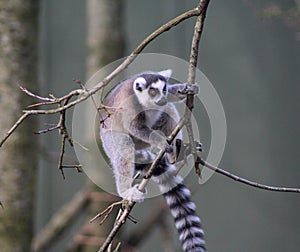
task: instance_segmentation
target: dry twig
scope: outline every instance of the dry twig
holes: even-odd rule
[[[300,193],[300,188],[281,187],[273,186],[266,185],[251,181],[235,175],[224,170],[211,164],[200,158],[198,160],[200,164],[207,168],[234,180],[241,183],[254,187],[261,189],[272,191],[281,192],[285,192]]]
[[[110,205],[104,210],[98,214],[90,220],[90,223],[94,222],[95,220],[101,217],[105,214],[104,218],[101,220],[99,224],[101,225],[106,221],[110,214],[116,206],[120,205],[124,203],[122,199],[121,201],[115,202]]]

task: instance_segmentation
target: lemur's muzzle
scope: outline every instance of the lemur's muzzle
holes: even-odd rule
[[[163,97],[158,101],[154,103],[159,106],[163,106],[167,104],[167,99],[164,97]]]

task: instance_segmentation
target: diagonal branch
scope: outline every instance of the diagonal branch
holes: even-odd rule
[[[0,142],[0,149],[2,146],[15,130],[22,124],[25,119],[31,115],[30,113],[26,112],[24,112],[24,113],[11,128],[5,135],[1,141]]]

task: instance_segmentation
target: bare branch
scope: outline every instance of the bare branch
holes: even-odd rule
[[[63,177],[65,180],[65,177],[63,167],[63,159],[65,151],[65,144],[66,140],[68,141],[71,146],[72,147],[73,147],[73,143],[72,139],[69,135],[65,124],[66,118],[66,110],[64,110],[60,112],[60,119],[58,124],[59,128],[59,132],[61,136],[61,150],[58,165],[58,169],[60,170]],[[67,104],[71,98],[72,97],[68,97],[64,102],[63,105]]]
[[[62,165],[61,168],[63,169],[67,168],[68,169],[76,169],[77,172],[80,173],[82,172],[82,165],[80,164],[75,164],[71,165]]]
[[[65,134],[64,132],[61,138],[61,149],[59,158],[58,167],[58,168],[61,172],[63,179],[65,179],[64,169],[62,168],[63,158],[65,151],[65,142],[67,137],[67,133]]]
[[[204,21],[206,16],[206,11],[210,0],[201,0],[199,4],[199,8],[203,10],[197,19],[194,29],[194,33],[192,41],[190,57],[189,64],[189,72],[187,81],[188,85],[195,83],[196,70],[198,58],[199,44],[202,34]],[[187,131],[191,148],[191,152],[194,158],[194,162],[195,170],[196,174],[201,177],[201,171],[197,162],[198,158],[197,152],[194,140],[194,136],[191,121],[191,116],[194,105],[194,94],[188,94],[186,101],[186,109],[184,117]]]
[[[204,160],[203,161],[200,157],[199,162],[200,164],[216,172],[226,176],[227,177],[241,183],[254,187],[261,189],[272,191],[281,192],[285,192],[300,193],[300,188],[296,188],[280,187],[266,185],[251,181],[240,177],[226,171],[209,163]]]
[[[99,224],[101,225],[106,221],[110,214],[116,206],[120,205],[124,203],[122,199],[121,201],[115,202],[110,205],[104,210],[98,214],[90,220],[90,223],[94,222],[95,220],[101,217],[105,214],[104,218],[101,220]]]
[[[24,87],[20,85],[18,85],[21,90],[26,94],[29,96],[36,98],[43,101],[49,102],[53,102],[53,98],[43,97],[42,97],[38,95],[34,94]]]
[[[210,1],[208,0],[201,0],[197,8],[198,8],[202,11],[201,12],[197,18],[197,20],[194,29],[194,33],[192,41],[189,66],[188,83],[189,84],[195,83],[195,72],[197,65],[198,58],[199,44],[201,37],[207,9]]]
[[[40,130],[33,133],[36,134],[42,134],[47,133],[54,130],[59,129],[60,126],[59,125],[55,125],[55,126],[42,130]]]
[[[132,201],[130,202],[129,202],[126,208],[123,212],[122,214],[117,220],[110,233],[105,240],[98,252],[102,252],[106,251],[109,246],[119,230],[122,225],[124,224],[130,213],[135,204],[136,203]]]
[[[0,149],[6,141],[15,130],[22,124],[25,119],[31,115],[30,113],[26,112],[17,120],[17,121],[12,127],[5,135],[1,141],[0,144]]]

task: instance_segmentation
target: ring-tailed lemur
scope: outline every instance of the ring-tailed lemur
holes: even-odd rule
[[[172,131],[179,119],[179,114],[173,103],[185,98],[186,84],[169,84],[168,81],[172,74],[171,70],[156,72],[145,72],[134,76],[118,84],[105,98],[103,102],[109,113],[102,112],[102,122],[100,133],[103,147],[112,164],[118,193],[123,199],[132,200],[139,202],[144,199],[144,193],[138,190],[138,185],[132,185],[135,171],[146,172],[150,166],[155,157],[155,148],[166,148],[166,153],[160,162],[155,168],[152,178],[158,185],[165,198],[175,222],[175,225],[178,231],[180,240],[184,251],[206,251],[203,230],[201,226],[200,219],[195,213],[196,206],[190,199],[190,191],[184,186],[182,178],[176,175],[176,168],[174,164],[178,155],[178,149],[175,144],[167,144],[166,138]],[[192,87],[196,94],[199,90],[198,84],[194,84]],[[179,133],[175,142],[181,141],[181,133]]]

